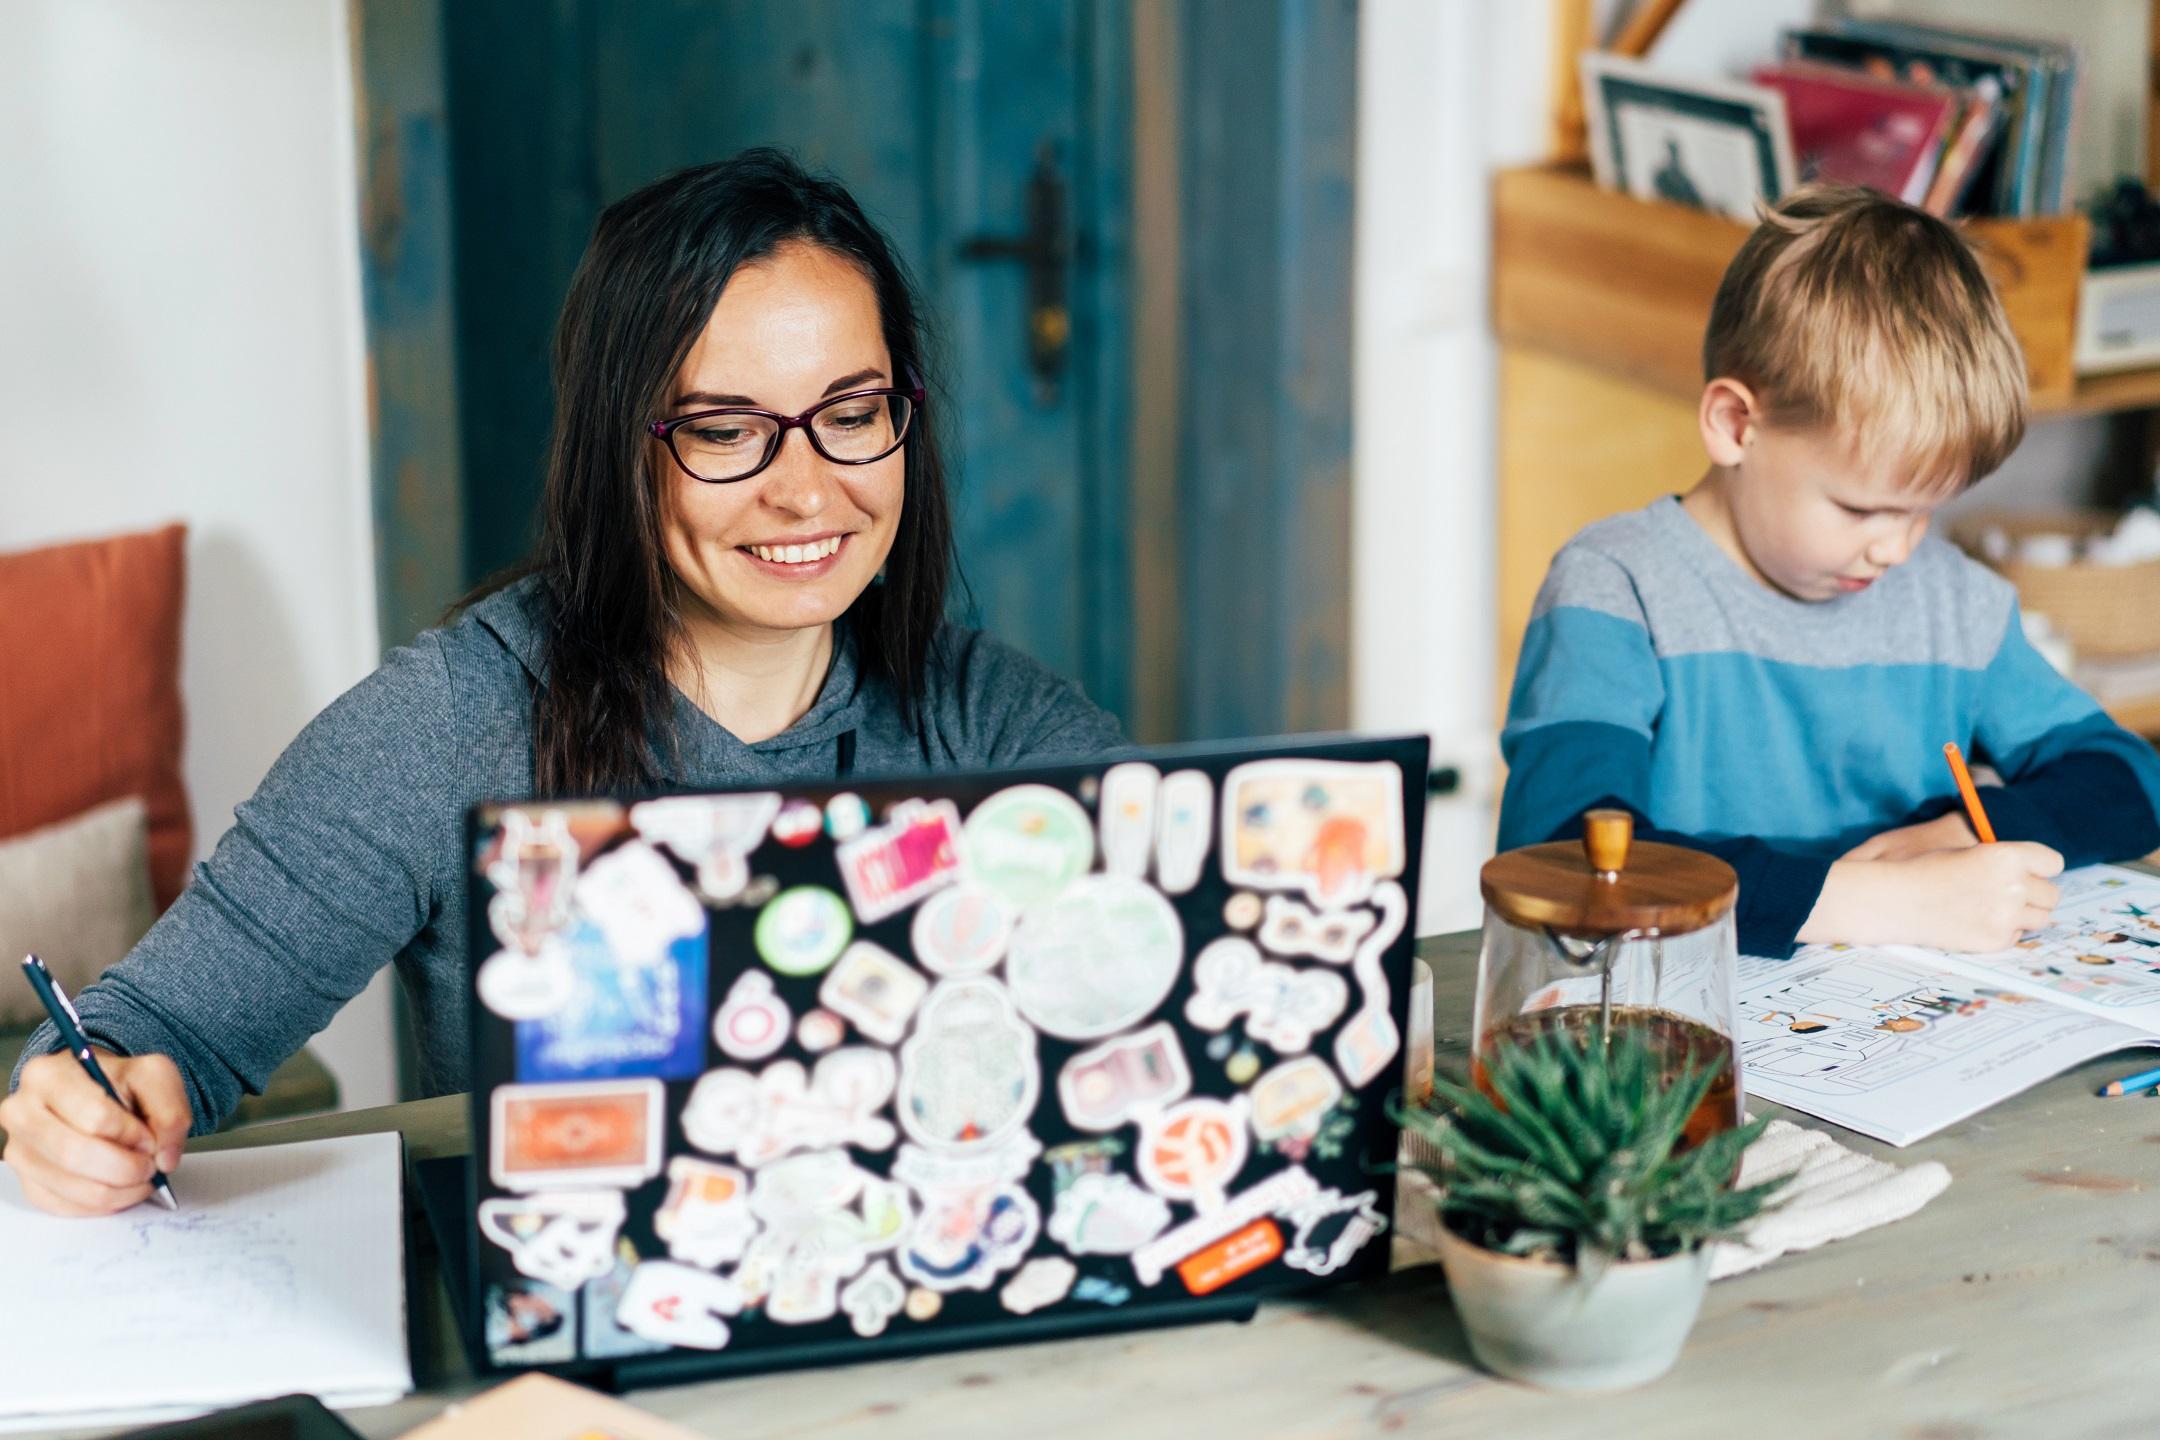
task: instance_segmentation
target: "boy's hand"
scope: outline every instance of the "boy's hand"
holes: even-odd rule
[[[2046,846],[2026,841],[1927,852],[1903,859],[1843,859],[1834,864],[1815,907],[1798,937],[1803,943],[1910,944],[1948,951],[1980,952],[2009,949],[2023,933],[2047,926],[2060,893],[2049,879],[2063,871],[2063,856]]]
[[[1979,843],[1963,813],[1959,811],[1951,811],[1932,821],[1897,828],[1877,834],[1841,857],[1846,860],[1902,860],[1937,851],[1971,848]]]
[[[15,1168],[27,1199],[40,1209],[67,1216],[112,1214],[146,1199],[153,1170],[176,1171],[193,1116],[179,1070],[167,1056],[152,1054],[125,1058],[96,1049],[100,1067],[133,1111],[115,1103],[70,1054],[52,1053],[29,1061],[22,1069],[20,1088],[0,1102],[0,1129],[7,1133],[1,1159]]]

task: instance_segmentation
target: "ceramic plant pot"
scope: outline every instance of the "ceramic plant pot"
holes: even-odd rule
[[[1664,1374],[1676,1360],[1699,1311],[1708,1280],[1710,1254],[1705,1247],[1661,1260],[1609,1264],[1594,1281],[1587,1281],[1568,1265],[1505,1255],[1470,1244],[1443,1225],[1436,1227],[1449,1289],[1478,1362],[1495,1373],[1552,1390],[1577,1391],[1617,1390],[1643,1384]]]

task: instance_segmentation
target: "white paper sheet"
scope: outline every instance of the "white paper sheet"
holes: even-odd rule
[[[28,1207],[12,1169],[0,1166],[0,1263],[5,1265],[7,1301],[0,1305],[0,1432],[184,1415],[280,1394],[307,1391],[334,1405],[383,1403],[412,1389],[405,1329],[401,1145],[393,1133],[190,1155],[172,1178],[180,1212],[147,1203],[115,1217],[58,1219]]]
[[[2054,924],[2008,951],[1986,955],[1955,955],[1915,948],[1808,947],[1786,962],[1742,956],[1736,990],[1736,1017],[1747,1092],[1902,1146],[1918,1140],[2065,1070],[2115,1050],[2160,1044],[2160,879],[2116,867],[2094,865],[2064,875]]]

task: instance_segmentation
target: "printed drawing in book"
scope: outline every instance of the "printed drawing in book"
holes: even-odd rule
[[[1793,978],[1748,990],[1738,1000],[1741,1058],[1749,1076],[1773,1077],[1786,1085],[1823,1094],[1862,1093],[1876,1085],[1954,1063],[2019,1023],[2009,1011],[2030,1003],[2027,997],[1949,975],[1936,975],[1916,987],[1914,971],[1899,963],[1876,963],[1864,952],[1828,949],[1789,963],[1803,967]]]
[[[2062,877],[2063,897],[2050,927],[2026,935],[2010,950],[1959,957],[1961,962],[1984,968],[2002,976],[2006,983],[2039,988],[2113,1010],[2160,1005],[2160,879],[2110,867],[2091,867]]]

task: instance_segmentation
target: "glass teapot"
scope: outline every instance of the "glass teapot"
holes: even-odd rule
[[[1667,1074],[1723,1056],[1729,1061],[1687,1123],[1683,1144],[1693,1145],[1742,1122],[1743,1098],[1732,1001],[1738,950],[1733,915],[1738,878],[1727,864],[1702,852],[1651,842],[1633,843],[1631,815],[1621,810],[1588,811],[1582,843],[1552,842],[1499,854],[1480,873],[1486,909],[1473,1018],[1472,1081],[1486,1089],[1484,1058],[1502,1040],[1522,1043],[1553,1029],[1609,1036],[1615,1027],[1636,1028],[1665,1063]]]

